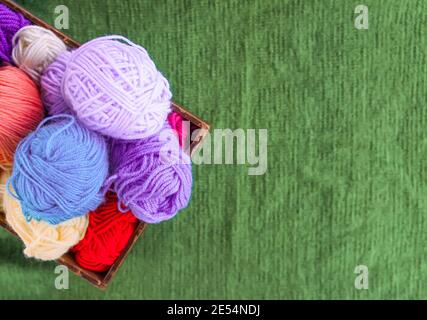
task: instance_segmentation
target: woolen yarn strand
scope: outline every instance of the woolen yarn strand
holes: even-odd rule
[[[101,188],[108,173],[108,155],[105,141],[101,136],[83,127],[70,115],[59,115],[45,119],[35,131],[22,140],[17,149],[15,155],[12,175],[8,182],[8,190],[20,201],[24,215],[29,220],[34,219],[38,221],[42,220],[51,224],[57,224],[72,218],[84,215],[91,210],[95,210],[103,200]],[[12,193],[10,186],[14,189]]]
[[[71,219],[57,225],[52,225],[42,221],[31,220],[27,221],[23,213],[19,202],[6,192],[3,195],[2,206],[6,216],[6,219],[11,228],[17,233],[25,245],[24,254],[28,257],[34,258],[46,261],[55,260],[59,258],[84,237],[89,221],[87,215]],[[0,191],[5,189],[1,186],[0,186]]]
[[[15,67],[9,66],[0,67],[0,167],[7,168],[11,167],[15,150],[19,142],[38,126],[42,120],[44,115],[44,110],[37,86],[23,71]]]
[[[118,258],[134,233],[138,220],[134,217],[130,211],[123,213],[118,210],[117,199],[116,195],[112,193],[108,193],[106,197],[106,201],[96,210],[89,213],[89,225],[85,237],[72,250],[75,254],[75,259],[78,264],[86,269],[98,272],[106,271]]]
[[[136,217],[148,223],[158,223],[172,218],[182,209],[187,206],[191,195],[192,181],[191,162],[190,158],[180,147],[176,135],[166,120],[160,133],[144,139],[134,140],[114,140],[111,145],[111,166],[112,174],[107,183],[113,184],[113,189],[118,196],[120,209],[125,210],[130,209]]]
[[[0,208],[2,207],[1,205],[3,202],[3,198],[6,191],[6,183],[10,176],[10,171],[8,170],[4,170],[0,169]]]
[[[12,45],[12,40],[17,31],[22,28],[31,24],[25,17],[18,13],[10,9],[5,5],[0,3],[0,60],[6,62],[11,63]]]
[[[64,100],[61,89],[61,85],[64,74],[67,64],[71,56],[71,52],[66,51],[58,55],[57,59],[52,63],[45,69],[40,81],[41,93],[42,99],[44,104],[47,109],[49,115],[55,115],[62,114],[66,113],[71,114],[71,110]]]
[[[74,50],[67,65],[61,85],[61,91],[66,102],[71,108],[81,123],[90,129],[110,137],[129,140],[145,138],[158,132],[162,127],[171,109],[171,94],[168,82],[158,70],[145,49],[120,36],[108,36],[95,39]]]
[[[188,120],[184,120],[184,119],[180,113],[176,112],[171,112],[168,116],[168,122],[173,130],[176,132],[178,138],[179,144],[182,147],[187,147],[186,145],[187,139],[190,133],[190,130]]]
[[[63,41],[52,32],[52,31],[39,26],[30,25],[23,28],[18,31],[13,38],[12,60],[17,66],[28,74],[32,79],[38,83],[40,76],[49,64],[50,65],[55,60],[60,53],[65,52],[67,48]]]

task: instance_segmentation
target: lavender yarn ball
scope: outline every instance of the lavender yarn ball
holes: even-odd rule
[[[106,142],[102,136],[79,125],[71,115],[59,115],[48,118],[41,122],[37,129],[20,142],[15,154],[12,175],[8,181],[7,188],[8,192],[20,202],[24,214],[27,219],[42,220],[51,224],[58,224],[64,221],[87,214],[91,210],[95,210],[104,199],[102,187],[108,174],[108,154]]]
[[[31,24],[25,17],[18,13],[10,9],[4,4],[0,4],[0,60],[6,62],[11,63],[12,45],[12,40],[17,31],[23,27]]]
[[[44,104],[47,110],[49,115],[67,114],[71,114],[71,110],[68,106],[63,98],[61,87],[62,79],[63,79],[67,64],[71,57],[71,52],[67,51],[58,55],[57,59],[47,67],[41,77],[40,83],[41,89],[41,96]]]
[[[87,43],[73,52],[67,65],[62,82],[62,92],[65,100],[79,120],[83,124],[88,128],[110,137],[129,140],[145,138],[158,132],[162,127],[171,109],[171,94],[168,82],[158,70],[145,49],[120,36],[107,36],[98,38]]]
[[[191,193],[192,183],[191,161],[189,156],[179,147],[178,139],[168,123],[164,123],[162,130],[157,134],[141,140],[113,140],[111,146],[111,154],[110,158],[113,175],[109,179],[109,183],[112,183],[119,200],[119,209],[124,212],[129,208],[137,218],[147,223],[158,223],[172,218],[182,209],[188,205]]]

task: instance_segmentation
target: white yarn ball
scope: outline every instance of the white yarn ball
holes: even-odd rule
[[[12,41],[13,43],[12,59],[15,64],[29,75],[32,79],[38,83],[40,77],[43,72],[57,57],[61,53],[67,50],[67,48],[63,41],[59,38],[50,30],[37,26],[30,25],[20,29],[15,35]]]

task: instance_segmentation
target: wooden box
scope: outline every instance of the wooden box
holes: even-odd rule
[[[111,267],[105,272],[99,273],[84,269],[78,265],[75,261],[72,253],[68,253],[57,260],[57,263],[67,266],[73,272],[79,276],[84,278],[97,287],[102,289],[106,289],[109,283],[113,278],[119,268],[124,262],[131,249],[147,227],[147,223],[140,222],[126,247],[123,251],[121,255]],[[188,153],[193,154],[197,147],[201,144],[209,129],[209,124],[196,116],[178,104],[173,103],[173,109],[182,115],[184,119],[191,122],[190,135],[192,138]],[[35,24],[51,30],[71,48],[79,47],[79,43],[46,23],[12,1],[8,0],[0,0],[0,2],[6,5],[15,11],[20,13]],[[7,223],[5,219],[4,213],[0,211],[0,226],[18,238],[18,236]],[[193,137],[194,130],[198,130],[197,134]]]

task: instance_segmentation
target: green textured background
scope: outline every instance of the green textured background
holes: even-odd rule
[[[226,165],[203,165],[194,168],[194,190],[191,205],[174,220],[149,228],[133,250],[106,293],[100,291],[72,274],[68,291],[54,290],[54,264],[37,262],[23,258],[21,243],[0,230],[0,298],[69,298],[216,299],[258,298],[285,299],[366,299],[427,298],[426,236],[427,182],[427,0],[365,0],[361,1],[323,0],[184,1],[20,0],[21,4],[53,25],[55,5],[66,4],[70,10],[70,29],[66,32],[81,42],[105,34],[120,33],[148,48],[158,67],[171,82],[175,100],[219,128],[268,128],[268,172],[263,176],[247,176],[248,166]],[[361,2],[369,6],[369,31],[359,31],[354,28],[354,8]],[[354,288],[354,268],[360,264],[369,266],[369,290],[359,291]]]

